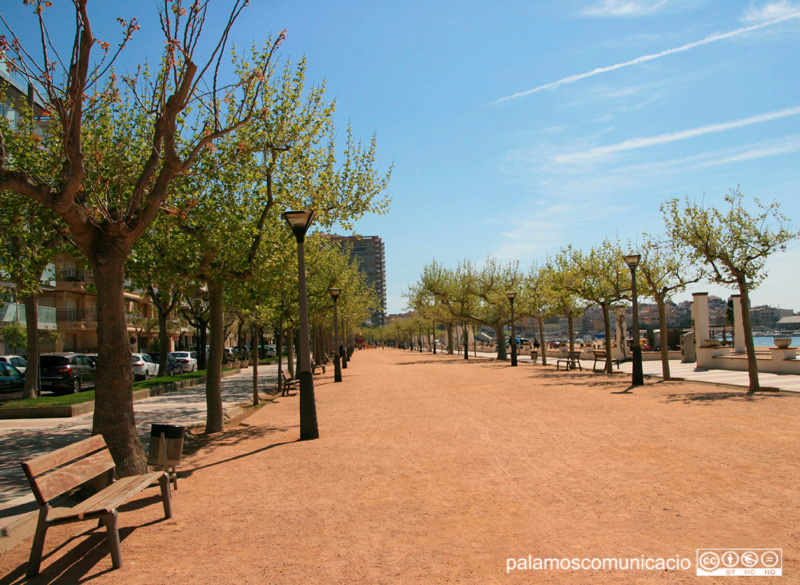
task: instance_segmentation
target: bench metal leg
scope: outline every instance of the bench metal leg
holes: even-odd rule
[[[170,481],[169,474],[165,473],[159,480],[161,490],[163,507],[164,508],[165,518],[172,518],[172,512],[170,488]]]
[[[40,511],[39,517],[33,542],[26,573],[27,577],[31,577],[38,575],[42,557],[46,534],[48,526],[45,520],[46,512]]]
[[[117,512],[115,509],[113,512],[101,518],[107,529],[108,537],[111,550],[112,564],[115,569],[121,568],[122,564],[121,549],[118,528],[118,517]]]

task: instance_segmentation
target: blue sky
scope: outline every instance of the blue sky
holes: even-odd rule
[[[800,0],[661,0],[465,1],[345,2],[278,0],[270,2],[255,0],[233,33],[239,45],[288,29],[281,55],[295,59],[306,55],[310,80],[327,82],[328,95],[336,98],[339,127],[351,121],[355,134],[365,139],[377,132],[381,168],[395,165],[390,191],[392,203],[389,215],[366,217],[357,224],[358,233],[382,236],[386,246],[389,312],[404,310],[403,292],[433,258],[453,267],[464,258],[480,261],[488,255],[519,260],[523,270],[567,244],[586,249],[608,237],[634,241],[641,232],[663,233],[659,204],[674,195],[717,204],[728,190],[739,185],[746,196],[778,201],[797,229],[800,225],[800,77],[796,63],[800,48]],[[752,304],[771,304],[800,310],[800,245],[794,242],[789,251],[769,261],[770,277],[752,296]],[[143,25],[133,56],[140,57],[158,37],[148,2],[120,4],[105,5],[97,20],[136,15]],[[728,291],[704,284],[700,289],[727,296]],[[29,10],[21,8],[9,17],[15,19]]]

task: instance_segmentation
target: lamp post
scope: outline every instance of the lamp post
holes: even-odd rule
[[[334,377],[334,382],[342,382],[342,377],[339,350],[340,344],[338,330],[338,315],[337,304],[338,298],[341,292],[340,288],[330,287],[329,292],[333,300],[334,308],[334,350],[335,354],[334,361],[335,372]]]
[[[632,355],[632,386],[644,385],[643,375],[642,357],[640,341],[638,314],[638,305],[636,275],[636,269],[640,260],[640,255],[636,254],[623,256],[624,260],[631,270],[632,286],[632,309],[633,331],[633,341],[631,349]]]
[[[517,364],[517,351],[515,331],[514,312],[514,300],[516,296],[516,292],[508,291],[506,295],[510,302],[511,310],[511,366],[516,368]]]
[[[300,320],[298,355],[299,353],[300,435],[301,440],[315,439],[319,437],[315,401],[313,379],[311,369],[309,324],[305,270],[304,245],[305,235],[315,215],[315,210],[285,211],[282,215],[294,233],[298,246],[299,322]]]

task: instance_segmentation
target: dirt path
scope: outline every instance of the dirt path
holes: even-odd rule
[[[188,459],[174,500],[175,518],[161,522],[158,505],[138,506],[121,516],[124,569],[113,572],[102,531],[76,537],[66,544],[58,528],[49,535],[42,575],[31,583],[153,584],[160,583],[236,584],[641,583],[712,583],[695,575],[696,548],[783,548],[783,583],[800,583],[800,513],[797,503],[800,396],[782,394],[746,399],[741,392],[680,382],[653,383],[624,395],[628,379],[530,366],[512,368],[499,363],[387,350],[357,353],[341,384],[333,384],[331,371],[315,379],[321,440],[298,443],[298,396],[280,398]],[[688,558],[689,571],[517,570],[507,573],[508,559],[537,558]],[[0,558],[0,585],[21,582],[30,541]]]

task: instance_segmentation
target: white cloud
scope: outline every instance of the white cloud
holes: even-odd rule
[[[692,129],[646,137],[629,139],[619,143],[615,144],[592,148],[586,151],[555,155],[552,160],[557,163],[566,164],[580,163],[606,156],[614,153],[660,145],[705,135],[743,127],[758,123],[779,119],[800,114],[800,106],[796,106],[729,122],[707,125]]]
[[[753,2],[749,5],[742,16],[742,20],[746,22],[761,22],[790,17],[800,13],[800,4],[794,3],[787,0],[776,0],[760,4]]]
[[[603,0],[583,10],[581,14],[586,16],[607,17],[629,17],[640,16],[653,13],[666,4],[668,0]]]
[[[724,33],[719,33],[707,36],[703,39],[657,53],[641,56],[631,60],[604,67],[600,67],[584,73],[568,76],[554,82],[545,84],[495,100],[492,104],[497,104],[513,100],[549,89],[556,89],[560,86],[573,83],[591,77],[619,69],[643,63],[673,54],[688,51],[696,47],[733,37],[749,32],[777,24],[784,21],[800,17],[800,11],[789,13],[774,19]]]

